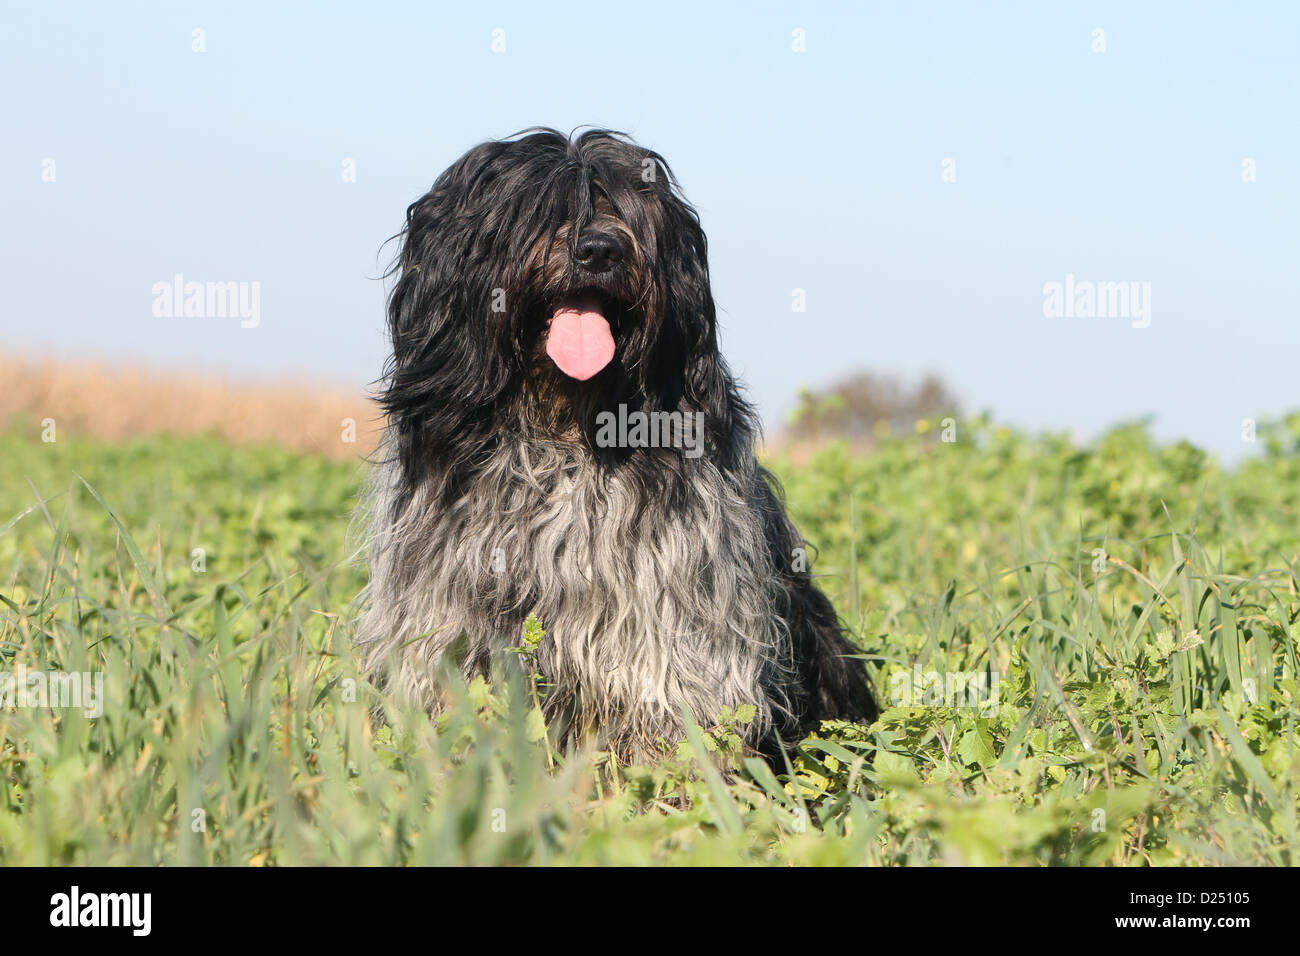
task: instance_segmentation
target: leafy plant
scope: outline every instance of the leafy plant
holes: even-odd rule
[[[101,675],[103,714],[81,707],[19,706],[0,683],[0,863],[313,865],[319,863],[1193,864],[1297,862],[1300,773],[1295,625],[1300,612],[1300,415],[1260,428],[1262,453],[1229,472],[1189,445],[1157,446],[1140,425],[1120,427],[1086,448],[1057,435],[1027,436],[980,419],[958,421],[953,441],[883,436],[869,456],[832,443],[798,466],[775,459],[795,520],[818,551],[814,570],[848,622],[885,708],[871,728],[830,721],[776,771],[737,748],[747,709],[697,717],[685,742],[653,767],[615,767],[603,753],[556,749],[540,715],[547,686],[535,663],[546,623],[530,620],[501,679],[451,687],[440,719],[394,710],[361,680],[350,643],[348,609],[365,576],[348,554],[345,532],[362,469],[271,448],[232,448],[216,440],[163,438],[113,445],[62,439],[54,445],[0,433],[0,674],[65,672]]]

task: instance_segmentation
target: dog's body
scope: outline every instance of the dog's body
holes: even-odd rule
[[[681,737],[683,710],[707,724],[727,706],[754,705],[746,743],[774,756],[777,738],[793,742],[826,718],[873,719],[875,702],[827,599],[810,581],[802,541],[786,516],[772,480],[754,459],[755,422],[719,355],[703,232],[658,155],[601,130],[572,139],[543,130],[471,150],[410,208],[389,312],[394,354],[382,395],[390,420],[369,500],[371,578],[358,637],[367,671],[408,701],[436,711],[440,670],[451,662],[467,675],[486,672],[495,654],[518,644],[524,618],[534,611],[548,632],[537,659],[551,687],[545,706],[569,734],[593,738],[628,759],[648,758]],[[648,416],[677,413],[676,448],[610,440],[609,417],[628,410]]]

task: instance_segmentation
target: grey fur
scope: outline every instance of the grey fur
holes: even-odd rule
[[[533,610],[548,630],[538,663],[553,685],[547,710],[568,717],[569,730],[632,759],[648,758],[682,736],[682,710],[708,725],[726,706],[753,705],[758,713],[745,734],[752,744],[771,727],[792,668],[789,630],[775,608],[774,573],[756,496],[763,479],[751,454],[748,467],[726,475],[706,458],[690,461],[689,499],[673,510],[641,510],[626,474],[602,471],[582,444],[533,435],[500,442],[476,475],[471,492],[440,508],[427,484],[406,499],[401,493],[397,461],[381,463],[367,488],[371,577],[357,635],[365,670],[409,704],[436,712],[440,706],[436,677],[449,659],[468,677],[483,672],[503,648],[518,645],[524,617]]]

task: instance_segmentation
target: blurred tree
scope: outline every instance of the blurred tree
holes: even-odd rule
[[[959,415],[959,402],[936,375],[928,375],[915,385],[904,384],[894,377],[864,371],[855,373],[822,390],[801,389],[798,404],[791,416],[783,440],[792,443],[818,442],[833,439],[844,439],[856,446],[872,446],[882,432],[897,434],[918,431],[937,436],[940,420]]]

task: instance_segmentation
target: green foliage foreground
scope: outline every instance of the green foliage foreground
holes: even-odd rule
[[[1300,758],[1296,713],[1300,474],[1300,415],[1261,431],[1261,454],[1227,472],[1190,445],[1156,447],[1139,426],[1119,428],[1085,450],[1056,435],[1032,439],[977,420],[959,425],[956,442],[888,438],[868,457],[832,445],[798,466],[776,460],[795,518],[818,551],[813,566],[855,632],[887,711],[872,728],[827,724],[780,776],[735,752],[735,730],[749,714],[704,715],[672,759],[652,768],[612,768],[604,754],[555,752],[534,706],[545,686],[526,676],[545,621],[521,635],[516,678],[461,688],[447,717],[372,721],[373,693],[358,679],[347,633],[347,608],[363,577],[345,555],[345,529],[362,470],[272,449],[236,449],[205,439],[153,439],[118,446],[0,436],[0,669],[102,673],[103,715],[41,706],[0,706],[0,861],[6,864],[599,863],[1192,864],[1297,862]]]

